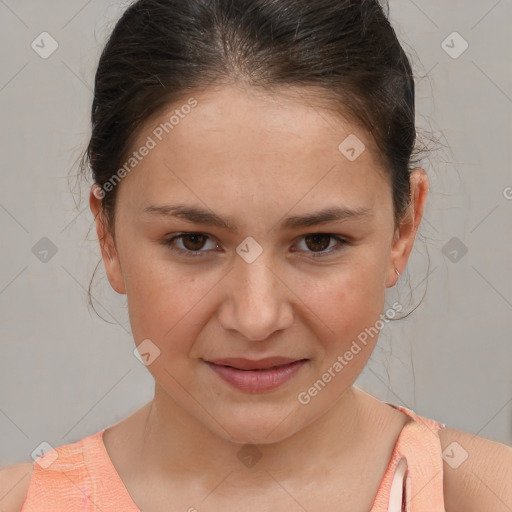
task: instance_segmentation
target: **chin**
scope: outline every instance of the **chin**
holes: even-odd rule
[[[250,412],[246,411],[237,413],[231,413],[225,416],[225,421],[218,421],[224,428],[221,427],[217,424],[212,425],[215,434],[231,442],[245,445],[248,444],[260,445],[273,444],[284,440],[293,435],[300,429],[300,425],[297,421],[296,415],[287,413],[283,407],[276,411],[275,406],[272,413],[265,413],[261,411],[254,410]]]

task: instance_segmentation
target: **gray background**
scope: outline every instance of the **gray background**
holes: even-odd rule
[[[0,465],[30,460],[32,451],[44,440],[56,446],[77,440],[122,419],[152,398],[152,376],[135,357],[124,297],[113,292],[101,270],[93,288],[97,311],[112,323],[105,323],[88,307],[86,289],[100,255],[87,201],[88,185],[77,188],[67,178],[76,174],[76,161],[87,142],[94,70],[104,41],[127,2],[96,0],[0,0],[0,31],[2,59],[0,70],[1,153],[0,224],[2,243],[0,275],[1,364],[0,373]],[[390,0],[391,20],[412,61],[417,77],[417,124],[439,139],[438,148],[424,163],[432,183],[426,218],[407,270],[388,298],[415,305],[427,291],[421,306],[408,318],[382,329],[378,347],[356,385],[382,400],[406,406],[423,415],[475,434],[512,445],[512,215],[511,128],[512,88],[510,66],[512,3],[508,0]],[[45,30],[60,46],[51,56],[43,60],[30,45]],[[441,43],[456,30],[470,45],[458,58],[451,57]],[[451,53],[461,51],[461,39],[448,38]]]

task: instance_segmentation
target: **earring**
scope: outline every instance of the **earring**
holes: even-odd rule
[[[400,273],[396,268],[395,266],[395,271],[398,277],[400,277],[401,274]]]

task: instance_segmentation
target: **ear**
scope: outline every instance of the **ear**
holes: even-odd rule
[[[91,188],[89,200],[89,205],[94,217],[97,235],[99,240],[102,257],[106,273],[109,281],[113,289],[120,294],[125,294],[126,292],[122,271],[117,250],[115,244],[114,238],[108,229],[106,220],[101,200],[104,196],[104,191],[95,183]]]
[[[423,169],[417,168],[410,173],[410,204],[404,217],[396,231],[391,251],[390,264],[387,275],[386,283],[386,287],[391,287],[395,285],[399,277],[396,273],[395,268],[401,273],[403,273],[412,250],[417,232],[423,216],[429,189],[429,183],[426,173]]]

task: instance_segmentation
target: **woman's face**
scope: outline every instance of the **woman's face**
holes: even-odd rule
[[[232,86],[192,95],[194,100],[174,105],[145,126],[132,150],[138,152],[125,168],[130,170],[118,186],[115,226],[115,246],[109,236],[101,246],[109,281],[117,292],[127,294],[130,321],[136,345],[142,344],[149,370],[155,379],[158,399],[186,414],[217,435],[237,442],[270,443],[289,437],[325,413],[353,383],[365,365],[377,341],[376,327],[382,326],[385,290],[396,283],[395,265],[402,272],[411,249],[418,219],[395,233],[391,186],[363,130],[299,96],[284,93],[274,96]],[[282,369],[261,370],[284,361],[260,361],[274,356],[300,362]],[[415,201],[422,211],[427,185]],[[91,193],[91,208],[97,214],[100,201]],[[105,227],[98,216],[97,226],[100,237]],[[218,361],[238,357],[247,361]],[[423,171],[414,174],[425,180]]]

